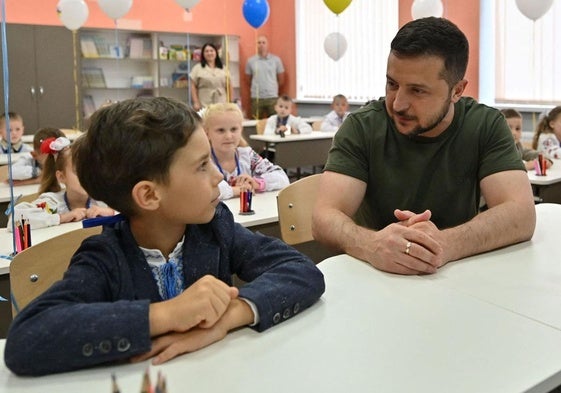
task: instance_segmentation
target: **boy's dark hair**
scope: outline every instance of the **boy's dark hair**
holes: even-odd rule
[[[500,109],[501,114],[507,119],[518,118],[522,118],[522,115],[518,110],[510,108]]]
[[[9,113],[8,111],[8,117],[11,121],[12,120],[16,119],[21,121],[23,120],[21,116],[18,113],[10,111]],[[6,119],[6,115],[5,112],[1,112],[0,115],[0,123],[4,123]]]
[[[469,44],[467,38],[463,33],[455,24],[444,18],[428,17],[411,21],[404,25],[398,32],[391,43],[391,51],[397,58],[406,58],[423,56],[427,55],[441,57],[444,61],[444,69],[441,76],[448,84],[450,88],[464,78],[467,66],[469,54]]]
[[[137,211],[131,195],[132,188],[143,179],[167,184],[169,177],[169,169],[177,150],[185,146],[193,132],[201,125],[201,120],[197,113],[186,105],[174,99],[163,97],[142,97],[123,101],[99,109],[91,116],[87,132],[73,143],[73,160],[80,183],[92,198],[102,201],[127,216],[133,216]]]
[[[292,98],[290,96],[286,95],[282,95],[280,96],[279,96],[278,100],[282,100],[283,101],[292,103]]]

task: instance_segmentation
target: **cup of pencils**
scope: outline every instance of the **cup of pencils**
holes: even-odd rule
[[[534,161],[534,166],[536,173],[537,176],[546,176],[547,162],[546,158],[543,154],[539,154],[537,158]]]
[[[16,222],[15,230],[15,234],[16,252],[18,253],[28,248],[32,245],[31,236],[31,227],[28,219],[23,218]]]
[[[243,189],[240,193],[240,210],[239,214],[242,215],[250,215],[256,213],[252,210],[251,206],[253,193],[251,189]]]

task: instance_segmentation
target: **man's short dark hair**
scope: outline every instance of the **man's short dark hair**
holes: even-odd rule
[[[444,61],[444,68],[442,76],[451,87],[464,78],[467,66],[469,54],[469,44],[466,37],[463,33],[455,24],[444,18],[428,17],[411,21],[403,26],[398,32],[391,43],[391,51],[396,57],[401,58],[415,57],[427,55],[441,57]]]
[[[141,97],[120,102],[99,109],[91,116],[87,132],[73,143],[73,160],[80,183],[92,198],[105,202],[111,207],[128,216],[135,215],[135,207],[131,195],[134,185],[143,180],[157,181],[166,184],[169,179],[169,170],[176,151],[186,145],[190,137],[202,121],[197,113],[186,105],[173,99],[162,97]]]

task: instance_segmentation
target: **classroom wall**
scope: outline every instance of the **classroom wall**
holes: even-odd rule
[[[117,26],[122,29],[213,34],[230,34],[240,36],[240,48],[242,95],[242,100],[245,107],[249,105],[249,93],[247,88],[247,79],[243,71],[247,58],[256,53],[255,40],[260,33],[269,36],[271,52],[280,56],[284,63],[286,71],[286,82],[281,91],[295,98],[296,89],[295,0],[269,0],[271,12],[268,21],[258,30],[251,27],[243,17],[242,10],[243,0],[201,0],[188,14],[173,0],[133,0],[132,8],[126,16],[119,20]],[[465,94],[478,98],[479,28],[479,1],[471,2],[468,8],[464,2],[444,0],[444,16],[452,20],[465,32],[470,42],[470,59],[467,73],[468,85]],[[57,0],[6,0],[6,22],[17,23],[47,25],[61,25],[56,12]],[[115,28],[115,22],[105,15],[98,5],[96,0],[86,0],[89,10],[89,17],[84,27],[95,28]],[[411,6],[414,0],[399,0],[399,26],[411,20]]]

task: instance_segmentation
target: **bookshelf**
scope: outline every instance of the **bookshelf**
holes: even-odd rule
[[[234,36],[178,33],[147,32],[100,29],[81,29],[78,46],[81,54],[80,76],[83,111],[82,115],[85,119],[96,109],[107,102],[119,101],[141,95],[168,96],[189,103],[188,74],[194,65],[200,61],[200,49],[207,42],[213,43],[219,50],[219,54],[231,77],[233,91],[232,98],[240,98],[239,36]]]

